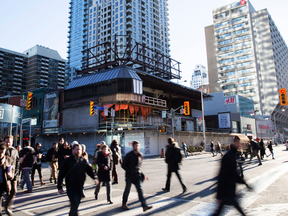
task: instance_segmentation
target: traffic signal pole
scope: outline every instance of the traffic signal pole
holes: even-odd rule
[[[203,141],[204,151],[206,151],[206,144],[205,129],[205,124],[204,115],[204,111],[203,96],[203,87],[202,85],[201,92],[201,98],[202,114],[202,125],[203,129],[202,127],[203,135]]]

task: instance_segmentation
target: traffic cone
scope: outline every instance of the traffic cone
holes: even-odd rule
[[[165,157],[164,153],[164,149],[162,149],[161,152],[161,158],[164,158]]]

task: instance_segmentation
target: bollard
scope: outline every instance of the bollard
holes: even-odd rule
[[[166,157],[164,155],[164,149],[161,149],[161,158],[162,158]]]

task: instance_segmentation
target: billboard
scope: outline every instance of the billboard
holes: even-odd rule
[[[12,119],[12,123],[21,124],[22,118],[22,108],[17,106],[6,104],[4,104],[0,103],[0,122],[9,123],[11,123],[11,117]],[[13,111],[13,116],[12,114]]]
[[[43,114],[44,112],[43,119],[43,128],[51,128],[58,127],[58,121],[59,103],[59,91],[55,91],[55,92],[48,93],[44,95],[44,103]]]

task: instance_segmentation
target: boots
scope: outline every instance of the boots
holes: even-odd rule
[[[32,179],[32,186],[35,186],[34,179]]]
[[[41,185],[42,186],[47,184],[43,181],[43,178],[40,179]]]
[[[52,178],[50,178],[50,183],[54,183],[52,181]]]
[[[54,180],[54,184],[57,184],[57,179],[55,178]]]

